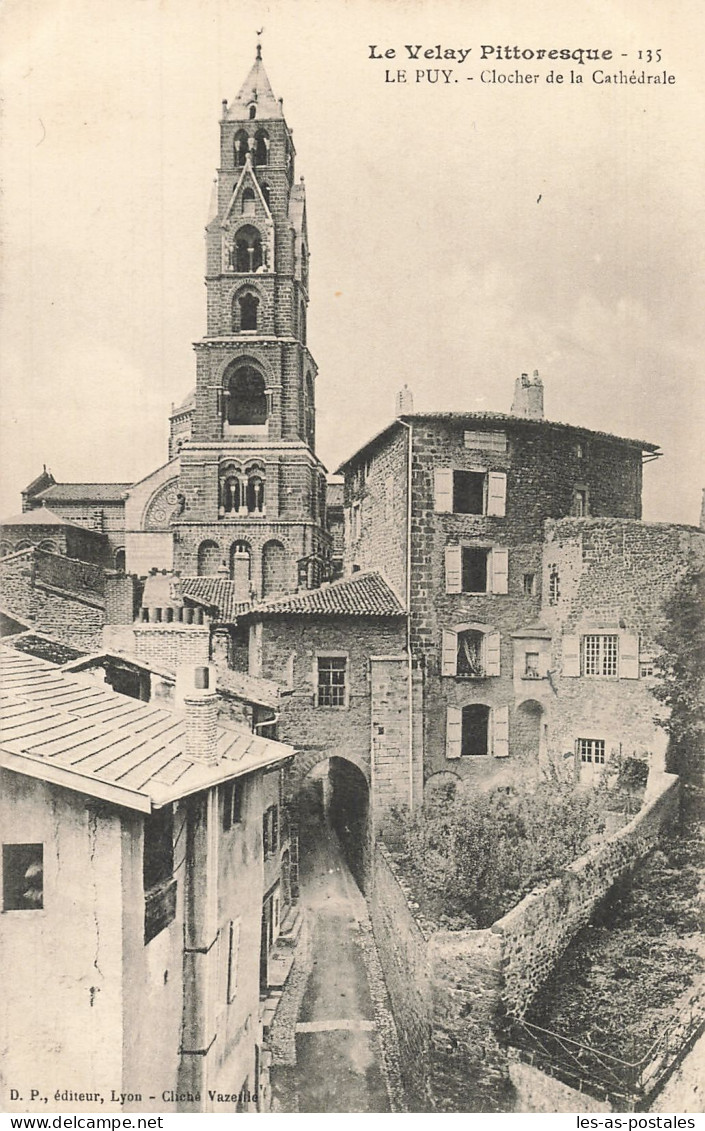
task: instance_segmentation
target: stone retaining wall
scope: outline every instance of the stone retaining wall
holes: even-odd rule
[[[403,881],[383,846],[378,846],[369,898],[373,928],[399,1035],[404,1081],[412,1111],[513,1111],[513,1096],[507,1055],[496,1034],[504,1015],[522,1016],[576,933],[589,921],[596,907],[613,885],[652,849],[663,825],[677,813],[679,778],[664,773],[651,783],[646,804],[630,822],[571,865],[547,887],[533,892],[487,930],[437,931],[414,914]]]

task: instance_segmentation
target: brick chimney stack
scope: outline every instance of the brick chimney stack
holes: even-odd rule
[[[200,666],[192,669],[193,674],[192,685],[184,691],[183,698],[185,733],[185,755],[195,761],[213,765],[218,761],[216,750],[218,716],[216,688],[210,686],[213,679],[213,670],[207,666]]]
[[[515,386],[514,398],[511,410],[512,414],[526,418],[539,420],[544,418],[543,385],[539,376],[538,370],[534,370],[533,377],[529,378],[528,374],[522,373],[520,377],[516,379]]]
[[[413,399],[413,395],[406,382],[403,387],[396,395],[395,410],[396,417],[413,413],[414,409]]]

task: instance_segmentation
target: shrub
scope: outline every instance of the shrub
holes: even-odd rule
[[[575,789],[571,784],[543,783],[531,791],[521,791],[513,787],[502,787],[483,794],[469,795],[459,791],[454,798],[431,799],[419,811],[399,817],[402,848],[400,862],[424,915],[450,928],[489,926],[535,887],[546,883],[588,848],[590,838],[604,829],[603,800],[600,791]]]

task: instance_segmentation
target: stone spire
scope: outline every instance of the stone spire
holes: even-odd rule
[[[261,119],[283,118],[282,104],[276,99],[262,61],[261,44],[258,40],[255,61],[236,97],[224,113],[224,119],[233,120],[253,117]],[[254,106],[254,114],[251,113]]]

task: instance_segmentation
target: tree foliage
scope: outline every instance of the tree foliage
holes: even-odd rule
[[[589,847],[589,837],[604,830],[604,803],[601,791],[552,782],[540,784],[530,791],[503,786],[482,794],[458,793],[436,796],[417,811],[399,818],[398,840],[402,846],[399,862],[424,915],[449,928],[489,926],[535,887],[544,884]]]
[[[670,738],[668,768],[688,779],[701,778],[705,770],[705,571],[688,571],[679,582],[673,593],[664,605],[665,623],[656,641],[660,650],[656,663],[659,682],[654,691],[655,697],[669,708],[669,717],[664,721],[658,720],[666,729]]]

